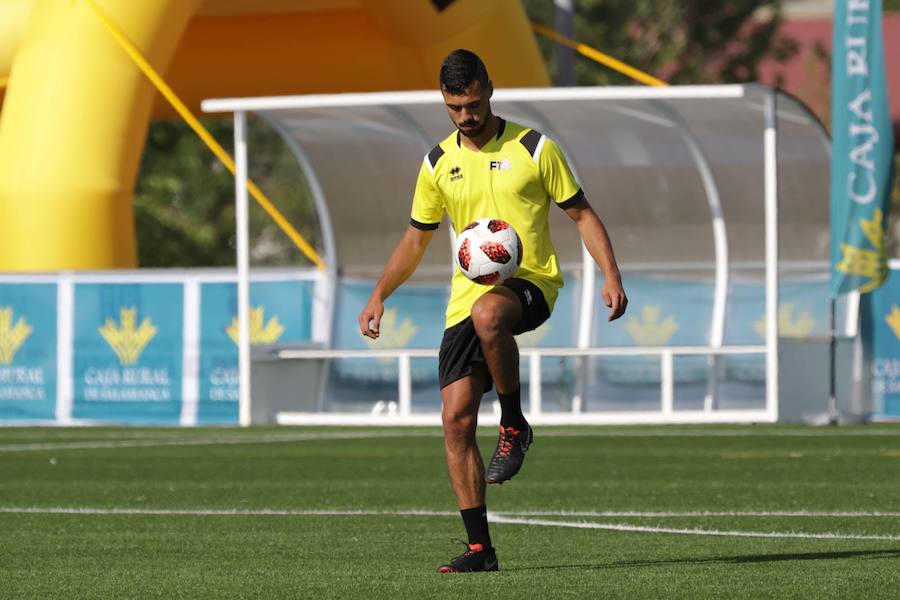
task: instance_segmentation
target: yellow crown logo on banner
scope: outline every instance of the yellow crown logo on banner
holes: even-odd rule
[[[897,338],[900,339],[900,308],[896,305],[892,305],[892,311],[885,318],[885,320],[888,324]]]
[[[122,307],[120,311],[120,322],[118,326],[111,318],[107,318],[106,323],[97,330],[115,352],[121,365],[126,366],[135,365],[143,351],[159,330],[152,323],[151,319],[147,316],[137,327],[137,309],[133,307],[127,308]]]
[[[861,248],[847,244],[841,244],[842,258],[835,267],[838,271],[852,275],[868,278],[869,282],[859,287],[859,291],[863,293],[874,290],[882,284],[886,278],[888,270],[887,259],[887,234],[884,225],[883,211],[879,208],[875,208],[870,219],[860,218],[858,224],[864,235],[871,245],[872,249]]]
[[[373,340],[369,338],[364,338],[368,345],[373,349],[382,348],[388,349],[395,348],[404,348],[420,329],[408,318],[404,319],[398,326],[398,309],[394,308],[385,310],[379,325],[379,336],[378,340]],[[388,363],[396,359],[390,358],[383,358],[381,362]]]
[[[671,314],[661,321],[662,309],[661,305],[648,305],[643,308],[640,318],[634,317],[630,318],[625,325],[625,329],[635,342],[640,345],[658,346],[665,345],[679,328],[678,322]]]
[[[815,326],[815,322],[808,310],[800,310],[795,314],[795,304],[791,303],[783,303],[779,306],[778,315],[778,321],[779,335],[785,337],[804,337],[810,334],[813,330]],[[754,328],[760,337],[765,339],[766,335],[766,317],[764,315],[754,322]]]
[[[273,317],[265,324],[265,308],[261,306],[256,308],[252,308],[250,312],[249,319],[250,341],[251,345],[268,344],[272,344],[278,341],[285,329],[276,316]],[[235,344],[239,345],[239,327],[238,320],[236,317],[228,328],[227,326],[226,332]]]
[[[30,335],[33,330],[22,317],[13,326],[13,312],[11,307],[4,307],[0,309],[0,364],[10,365],[18,350]]]

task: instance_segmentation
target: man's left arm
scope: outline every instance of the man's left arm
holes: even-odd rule
[[[561,150],[555,142],[536,132],[540,139],[534,152],[540,152],[537,161],[542,184],[550,199],[566,212],[577,225],[580,234],[589,252],[604,274],[605,280],[601,291],[605,304],[612,309],[607,319],[611,321],[623,315],[627,305],[627,298],[622,286],[620,274],[606,229],[599,217],[584,197],[583,191],[575,179]]]
[[[604,276],[604,282],[601,293],[605,303],[611,310],[608,317],[609,322],[624,315],[627,305],[627,298],[622,285],[621,277],[607,231],[603,223],[597,214],[585,199],[581,199],[573,205],[563,209],[576,224],[582,239],[590,254],[600,268]]]

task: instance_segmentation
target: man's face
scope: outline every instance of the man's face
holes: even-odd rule
[[[443,88],[441,89],[450,119],[462,134],[470,138],[478,137],[488,123],[491,112],[490,99],[493,90],[489,83],[485,89],[479,81],[472,81],[462,94],[454,94]]]

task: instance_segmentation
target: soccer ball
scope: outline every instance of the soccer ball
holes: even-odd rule
[[[505,221],[494,218],[480,218],[467,225],[458,235],[454,250],[455,262],[460,271],[474,282],[484,285],[496,285],[515,275],[521,262],[523,251],[520,239],[515,230]]]

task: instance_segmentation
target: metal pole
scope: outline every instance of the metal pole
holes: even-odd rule
[[[777,158],[776,90],[772,90],[767,94],[765,106],[764,159],[765,246],[766,350],[766,411],[771,421],[777,421],[778,415],[779,382],[778,359],[778,211]]]
[[[838,420],[838,415],[836,397],[836,298],[833,294],[830,299],[829,353],[829,400],[828,419],[830,424],[836,424]]]
[[[572,86],[576,85],[574,66],[574,52],[571,48],[557,43],[556,48],[557,74],[556,81],[557,86]],[[574,0],[554,0],[555,12],[555,28],[558,33],[569,38],[574,38],[573,16],[574,12]]]
[[[237,304],[239,335],[238,349],[239,353],[239,422],[241,426],[249,426],[251,421],[250,374],[249,292],[248,209],[246,127],[246,114],[242,111],[234,112],[234,122],[236,198],[237,280]]]
[[[660,353],[661,365],[661,414],[666,418],[671,417],[674,411],[674,378],[673,351],[667,350]],[[703,412],[710,412],[705,406]]]
[[[405,418],[411,415],[412,390],[411,379],[411,362],[409,353],[403,353],[398,356],[398,411],[400,416]]]
[[[529,364],[529,398],[530,402],[529,411],[531,417],[539,416],[542,412],[542,401],[541,354],[537,351],[533,351],[528,354]]]

